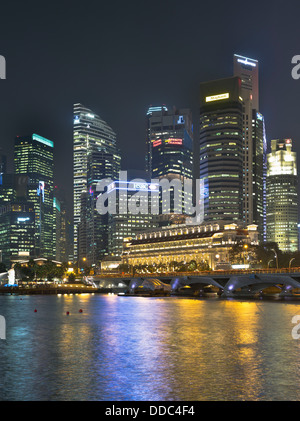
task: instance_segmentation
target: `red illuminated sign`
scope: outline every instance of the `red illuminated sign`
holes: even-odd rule
[[[156,147],[162,144],[162,141],[160,140],[155,141],[153,143],[153,147]]]

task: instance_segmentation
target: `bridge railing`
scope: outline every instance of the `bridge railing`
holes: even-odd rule
[[[295,273],[300,273],[300,267],[294,267],[292,268],[285,268],[253,269],[236,269],[226,270],[204,271],[199,271],[177,272],[159,272],[151,273],[143,272],[132,274],[128,273],[118,274],[101,274],[95,276],[98,278],[120,278],[153,277],[164,277],[187,276],[205,276],[228,275],[233,275],[258,274],[272,274]]]

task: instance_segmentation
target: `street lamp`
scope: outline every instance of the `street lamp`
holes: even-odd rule
[[[275,254],[276,262],[277,270],[278,268],[278,257],[276,251],[273,249],[271,249],[274,253]]]
[[[86,257],[84,257],[81,259],[78,257],[77,262],[77,270],[80,274],[80,268],[81,270],[80,265],[81,267],[80,263],[80,259],[81,260],[84,262],[86,261]]]
[[[246,265],[246,260],[245,253],[248,248],[248,244],[244,244],[243,246],[244,250],[243,256],[244,260],[243,258],[244,262],[244,265]]]
[[[296,259],[294,258],[296,257],[292,258],[291,258],[289,262],[289,270],[291,267],[291,262]]]
[[[273,260],[274,259],[272,259],[270,261],[269,259],[268,265],[268,269],[270,264]]]

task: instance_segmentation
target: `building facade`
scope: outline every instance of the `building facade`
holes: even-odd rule
[[[265,124],[263,115],[254,109],[252,115],[252,128],[251,132],[252,138],[252,157],[247,155],[247,162],[252,162],[251,167],[252,168],[251,183],[249,183],[249,176],[248,179],[248,183],[243,185],[244,203],[246,199],[249,204],[251,200],[252,215],[251,218],[244,218],[244,222],[246,222],[258,225],[259,241],[262,242],[266,241],[266,181],[267,163],[266,159],[267,145],[265,129]]]
[[[214,271],[219,264],[224,263],[228,264],[230,260],[230,251],[234,245],[258,245],[258,239],[257,227],[254,225],[246,227],[240,226],[234,223],[229,224],[223,221],[215,221],[214,223],[195,226],[188,226],[184,225],[171,227],[163,227],[138,234],[135,238],[129,238],[124,240],[124,251],[122,256],[123,262],[131,266],[143,265],[157,267],[162,264],[171,271],[175,263],[187,263],[193,261],[197,264],[197,267],[205,267]],[[247,252],[244,248],[245,257],[247,260]]]
[[[284,252],[293,252],[298,250],[298,200],[297,187],[298,183],[297,168],[297,161],[296,152],[292,150],[292,139],[275,139],[271,141],[271,151],[267,155],[267,166],[266,199],[267,204],[266,215],[266,237],[268,242],[276,242],[280,250]]]
[[[261,241],[265,240],[265,216],[263,210],[266,206],[265,199],[266,156],[266,142],[264,116],[259,112],[259,64],[257,60],[234,54],[234,76],[240,77],[241,85],[241,89],[240,93],[243,104],[243,210],[243,221],[247,224],[257,224],[260,240]]]
[[[116,204],[116,212],[108,215],[109,224],[108,239],[109,243],[108,248],[110,256],[122,256],[124,238],[131,237],[135,237],[138,233],[158,226],[158,222],[153,213],[151,202],[158,210],[159,198],[159,185],[141,180],[136,179],[131,181],[122,181],[118,180],[110,184],[107,189],[108,200],[113,200]],[[126,202],[127,206],[123,206]]]
[[[15,139],[14,158],[15,174],[23,181],[28,179],[26,194],[26,201],[33,204],[35,212],[35,255],[48,258],[53,258],[54,241],[53,232],[54,228],[53,205],[53,170],[54,166],[53,157],[53,142],[37,134],[33,134],[29,136],[19,136]]]
[[[243,103],[241,95],[241,82],[239,77],[231,77],[201,84],[200,91],[200,180],[203,184],[204,220],[212,223],[219,220],[227,220],[231,222],[241,223],[243,219],[242,205],[243,199]]]
[[[116,140],[116,134],[112,129],[104,120],[89,109],[80,104],[74,104],[74,111],[73,139],[74,199],[74,259],[80,261],[84,259],[91,265],[97,264],[108,252],[108,224],[106,219],[99,215],[96,209],[96,205],[97,195],[96,191],[98,182],[106,178],[116,179],[121,163],[120,153],[117,147]],[[79,250],[78,243],[78,239],[80,231],[81,244]],[[86,206],[85,210],[82,206]]]
[[[18,203],[8,204],[0,207],[0,248],[2,257],[2,261],[8,270],[11,266],[11,261],[13,258],[17,258],[21,256],[29,258],[35,257],[35,236],[36,232],[35,217],[35,211],[34,204],[24,203]]]
[[[158,180],[165,179],[169,181],[164,188],[170,191],[171,202],[168,209],[164,208],[167,204],[162,201],[162,195],[168,193],[161,190],[160,213],[181,214],[185,214],[184,197],[183,188],[177,190],[170,185],[173,179],[175,184],[178,180],[183,187],[185,181],[193,181],[193,132],[192,115],[190,109],[176,109],[175,107],[169,111],[165,105],[160,107],[149,107],[147,114],[146,168],[151,178]],[[192,196],[187,200],[192,201]],[[176,193],[178,197],[174,197]]]

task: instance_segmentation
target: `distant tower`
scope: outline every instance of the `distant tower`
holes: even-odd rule
[[[266,233],[268,242],[276,242],[280,250],[284,252],[293,252],[298,250],[298,203],[297,186],[298,182],[297,177],[297,165],[296,152],[292,151],[292,139],[271,140],[271,152],[267,154],[267,205],[266,224],[267,228]]]

